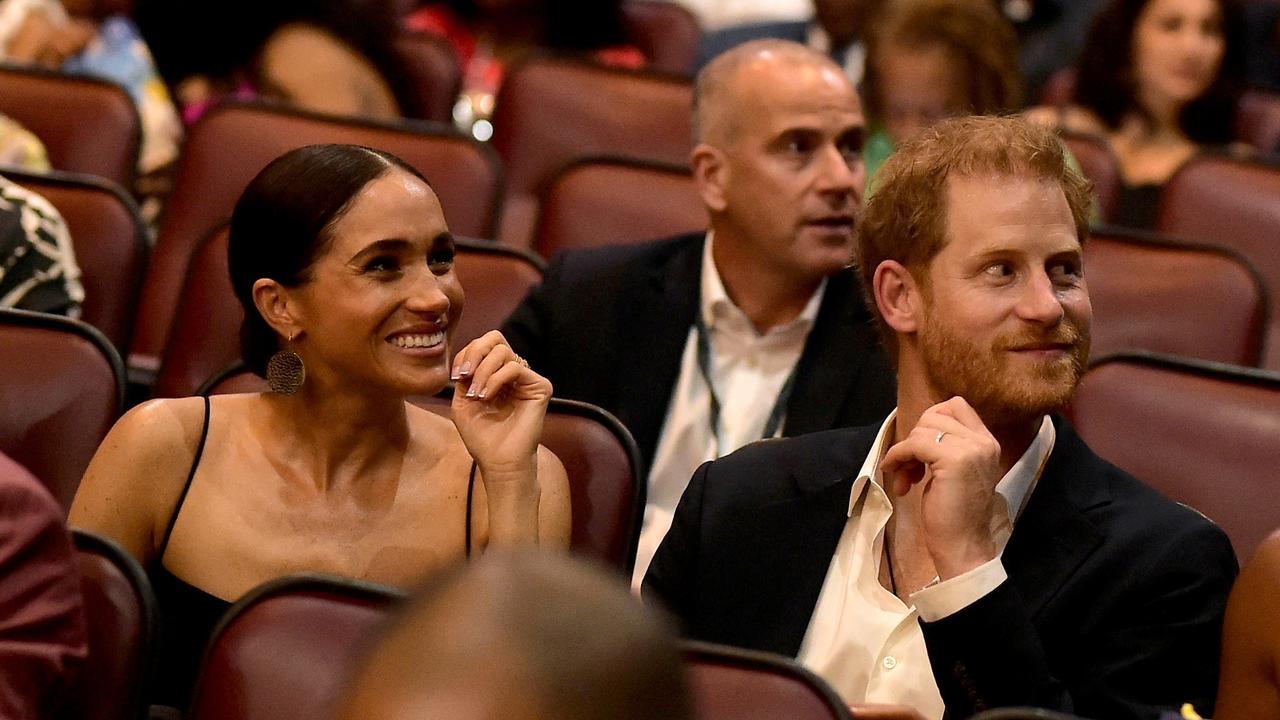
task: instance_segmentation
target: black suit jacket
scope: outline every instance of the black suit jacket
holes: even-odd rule
[[[1238,568],[1227,536],[1203,516],[1162,496],[1092,453],[1066,421],[1055,417],[1056,445],[1002,556],[1009,579],[978,602],[936,623],[921,623],[932,668],[950,717],[964,717],[987,707],[1026,705],[1067,711],[1100,719],[1156,717],[1160,709],[1191,701],[1203,712],[1211,710],[1216,692],[1220,631],[1227,594]],[[846,519],[851,488],[879,428],[872,427],[755,443],[698,469],[678,507],[672,528],[659,549],[645,580],[645,596],[666,602],[693,638],[795,656],[800,648]]]
[[[501,329],[513,348],[553,382],[556,396],[591,402],[615,414],[635,437],[647,468],[651,463],[680,368],[681,355],[698,309],[704,234],[695,234],[652,243],[565,252],[550,263],[543,283],[528,296]],[[831,276],[815,323],[800,358],[795,385],[787,409],[784,432],[788,436],[840,427],[863,425],[883,418],[895,403],[894,375],[881,349],[872,319],[863,302],[859,282],[851,269]]]

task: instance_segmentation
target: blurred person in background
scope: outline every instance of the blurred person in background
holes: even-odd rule
[[[1197,153],[1209,147],[1226,148],[1233,142],[1233,124],[1243,76],[1243,49],[1239,11],[1233,0],[1114,0],[1097,15],[1079,61],[1074,104],[1058,108],[1040,107],[1028,111],[1028,118],[1043,124],[1096,135],[1107,140],[1119,163],[1122,184],[1111,223],[1138,228],[1153,228],[1161,188],[1182,165]]]
[[[989,0],[898,0],[889,4],[868,38],[868,62],[861,93],[871,129],[864,152],[870,188],[874,188],[876,173],[895,147],[915,137],[920,131],[946,118],[964,115],[993,115],[1016,111],[1022,104],[1022,85],[1017,63],[1017,43],[1013,28]]]
[[[476,136],[485,141],[491,134],[484,129],[494,109],[494,102],[507,70],[522,59],[538,52],[555,52],[586,57],[609,66],[636,69],[644,67],[649,61],[637,47],[627,44],[620,0],[445,0],[429,3],[405,17],[404,26],[411,30],[439,35],[448,40],[460,60],[463,72],[462,91],[454,110],[455,123],[466,132],[484,121]]]
[[[84,294],[69,232],[61,215],[45,198],[0,176],[0,307],[52,313],[78,317]]]

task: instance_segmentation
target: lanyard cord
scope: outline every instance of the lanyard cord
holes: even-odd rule
[[[721,404],[718,398],[711,375],[711,358],[710,333],[700,311],[695,316],[695,327],[697,339],[697,360],[700,371],[708,388],[709,398],[709,422],[716,445],[716,457],[720,455],[719,421],[721,412]],[[786,408],[793,390],[799,361],[796,362],[785,381],[768,416],[761,439],[766,439],[774,436],[780,428]]]

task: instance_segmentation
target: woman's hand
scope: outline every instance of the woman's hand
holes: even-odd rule
[[[452,404],[453,420],[466,447],[479,466],[488,492],[492,494],[496,487],[509,482],[528,488],[536,486],[538,444],[541,437],[546,409],[552,394],[551,383],[528,367],[527,363],[514,352],[500,332],[490,331],[461,350],[455,357],[451,375],[457,383]]]

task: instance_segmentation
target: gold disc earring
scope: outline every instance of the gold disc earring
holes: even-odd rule
[[[290,348],[286,347],[273,354],[269,360],[266,369],[267,381],[272,391],[284,395],[291,395],[296,393],[302,386],[305,380],[305,366],[300,356]],[[294,335],[290,334],[287,342],[291,345]]]

